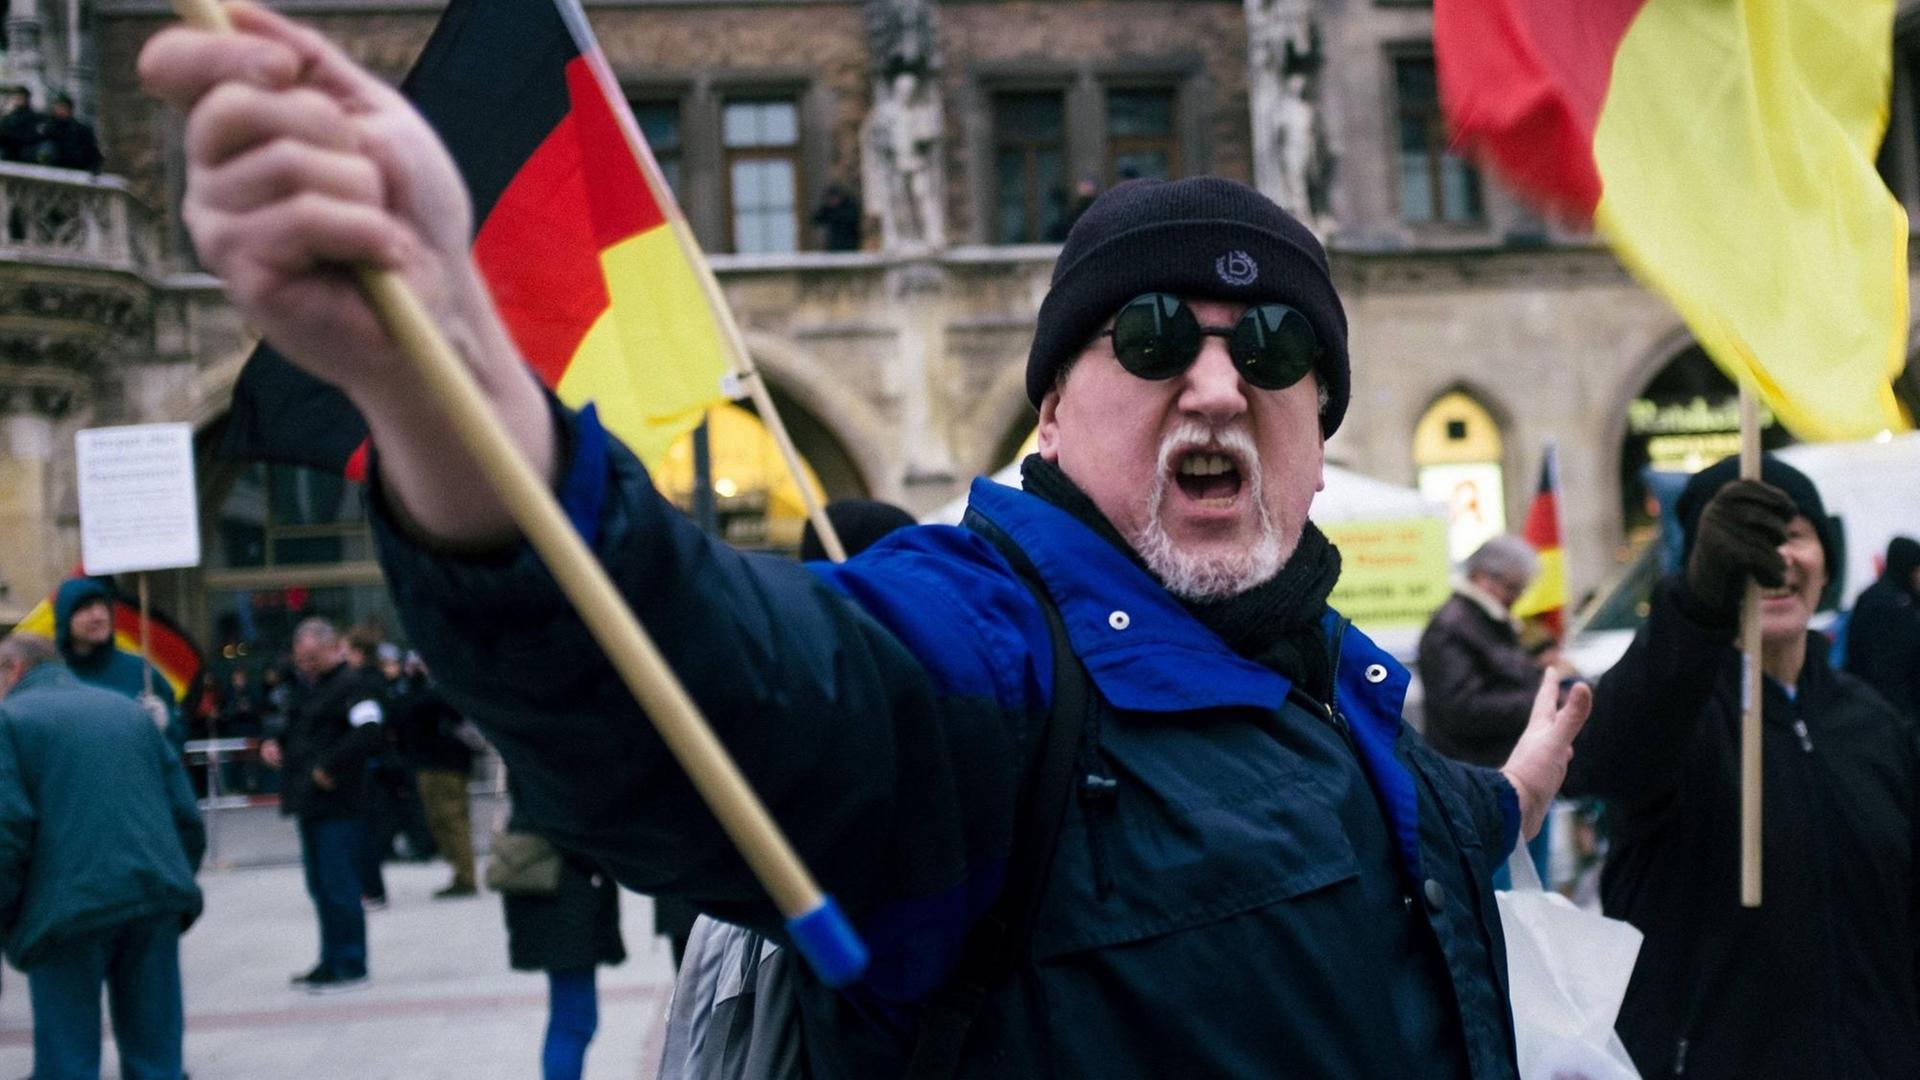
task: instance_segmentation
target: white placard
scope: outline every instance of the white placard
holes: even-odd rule
[[[200,563],[201,553],[191,425],[182,422],[87,429],[75,434],[83,567],[88,575],[193,567]]]

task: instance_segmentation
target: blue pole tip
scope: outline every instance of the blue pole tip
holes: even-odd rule
[[[811,911],[788,920],[787,929],[794,944],[822,982],[831,987],[840,988],[856,982],[865,971],[869,960],[868,951],[843,913],[831,897],[823,896],[819,905]]]

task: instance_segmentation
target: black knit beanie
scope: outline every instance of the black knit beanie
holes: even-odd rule
[[[902,508],[885,502],[850,499],[828,502],[825,512],[837,535],[848,558],[852,558],[892,532],[916,524],[912,515]],[[810,519],[804,526],[800,544],[800,558],[804,561],[824,560],[829,556]]]
[[[1316,370],[1329,398],[1322,416],[1323,434],[1331,435],[1340,425],[1350,394],[1346,317],[1332,282],[1324,251],[1313,233],[1265,196],[1245,185],[1219,177],[1197,177],[1175,181],[1131,180],[1101,193],[1073,226],[1054,268],[1050,290],[1041,306],[1026,375],[1027,392],[1036,409],[1066,364],[1072,361],[1122,305],[1142,293],[1157,292],[1248,304],[1276,301],[1295,307],[1308,318],[1324,349]]]
[[[1920,567],[1920,543],[1907,536],[1896,536],[1889,543],[1885,558],[1885,575],[1911,592],[1913,572]]]
[[[1813,525],[1822,545],[1829,584],[1839,583],[1843,553],[1834,522],[1825,511],[1823,501],[1812,481],[1803,473],[1768,453],[1762,458],[1761,480],[1784,493]],[[1700,516],[1709,500],[1725,485],[1738,477],[1739,461],[1736,456],[1727,458],[1694,475],[1688,482],[1675,506],[1675,512],[1683,532],[1683,566],[1691,554]]]

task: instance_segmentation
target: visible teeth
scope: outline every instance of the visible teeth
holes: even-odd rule
[[[1233,470],[1234,466],[1232,460],[1224,455],[1212,454],[1192,454],[1181,460],[1177,469],[1182,475],[1204,476],[1219,475]]]

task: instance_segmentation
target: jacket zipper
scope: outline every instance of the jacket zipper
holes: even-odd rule
[[[1792,726],[1793,731],[1798,738],[1802,751],[1807,754],[1811,754],[1814,750],[1814,745],[1810,737],[1810,732],[1803,718],[1796,717]]]

